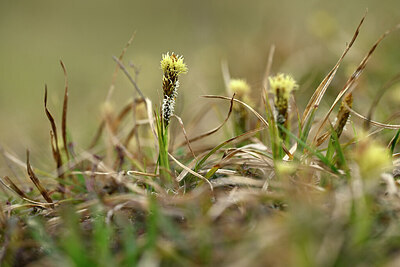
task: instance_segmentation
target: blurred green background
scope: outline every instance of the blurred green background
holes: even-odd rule
[[[253,87],[255,99],[259,94],[269,48],[272,44],[276,44],[276,54],[273,67],[274,72],[282,71],[292,73],[301,85],[297,95],[301,111],[318,83],[336,62],[367,8],[369,11],[359,37],[342,66],[323,105],[330,104],[329,98],[336,94],[376,39],[386,30],[400,22],[400,4],[398,0],[379,1],[369,0],[347,1],[267,1],[263,0],[249,1],[206,0],[200,1],[175,0],[171,1],[85,0],[56,1],[52,0],[0,0],[0,144],[20,155],[28,147],[35,154],[48,153],[49,126],[43,110],[44,83],[47,83],[49,91],[49,108],[60,122],[64,79],[59,60],[63,60],[67,68],[70,88],[70,105],[68,122],[73,139],[82,147],[86,147],[93,136],[101,117],[101,106],[107,94],[115,66],[112,55],[118,56],[133,32],[137,33],[133,43],[124,57],[124,63],[132,62],[140,68],[138,83],[141,88],[155,103],[159,103],[161,80],[159,65],[162,53],[173,51],[184,55],[190,72],[182,78],[178,111],[185,120],[193,117],[193,109],[208,102],[199,98],[201,94],[212,93],[225,94],[220,67],[221,60],[227,60],[233,77],[245,78]],[[377,90],[381,85],[400,70],[400,33],[396,32],[383,42],[368,66],[360,85],[355,106],[360,110],[366,110]],[[120,72],[113,101],[116,107],[122,106],[132,96],[133,88]],[[386,118],[399,103],[400,90],[393,89],[381,107],[382,119]]]

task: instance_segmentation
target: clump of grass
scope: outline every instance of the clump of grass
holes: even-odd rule
[[[300,117],[295,107],[296,99],[292,93],[297,86],[293,78],[284,74],[269,77],[273,59],[270,52],[265,90],[251,89],[264,97],[263,106],[257,109],[249,100],[250,88],[243,80],[230,80],[228,96],[206,96],[206,99],[229,101],[230,105],[225,118],[218,126],[193,137],[184,125],[191,125],[177,117],[184,136],[169,148],[169,135],[180,76],[188,70],[182,58],[173,53],[164,55],[161,60],[163,99],[160,110],[154,112],[152,103],[141,91],[123,63],[124,50],[119,58],[113,57],[117,64],[116,72],[121,68],[139,94],[117,111],[113,108],[106,108],[102,120],[89,149],[76,148],[68,142],[66,117],[68,90],[67,81],[65,87],[61,133],[57,132],[56,121],[47,108],[47,89],[45,93],[45,112],[51,126],[51,147],[56,169],[47,171],[35,167],[28,152],[25,163],[3,148],[1,153],[12,168],[15,177],[0,177],[0,181],[5,190],[0,203],[0,261],[6,266],[45,265],[80,266],[201,266],[344,266],[397,265],[400,235],[398,202],[400,195],[399,184],[392,170],[400,155],[395,152],[400,126],[375,122],[368,117],[359,116],[375,127],[397,130],[389,142],[383,136],[359,130],[354,120],[354,132],[344,129],[358,100],[353,91],[366,63],[386,34],[377,41],[345,84],[327,114],[318,114],[318,108],[342,60],[358,36],[363,19],[339,60],[316,89]],[[215,133],[226,126],[228,120],[233,120],[234,129],[230,139],[216,140]],[[214,146],[199,145],[193,149],[191,144],[213,136]],[[336,122],[328,128],[329,116],[340,101]],[[27,191],[26,183],[18,182],[24,174],[36,188]],[[109,92],[106,107],[112,106]],[[349,136],[347,143],[340,137],[345,134]],[[268,91],[274,96],[270,102]]]

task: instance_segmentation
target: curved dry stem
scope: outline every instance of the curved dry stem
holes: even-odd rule
[[[195,137],[190,139],[185,142],[180,143],[178,146],[179,147],[183,146],[185,143],[198,141],[199,140],[213,134],[223,127],[228,120],[232,112],[233,106],[233,101],[237,99],[234,99],[234,94],[233,97],[228,99],[232,102],[230,102],[230,107],[227,115],[225,119],[220,125],[213,129],[207,132]]]
[[[214,191],[213,186],[209,180],[203,176],[195,172],[183,164],[181,163],[176,159],[169,153],[168,154],[172,160],[176,163],[182,168],[191,174],[205,181],[210,187],[211,191]]]
[[[62,60],[60,60],[60,63],[63,70],[65,82],[65,87],[63,103],[62,122],[62,136],[64,148],[68,162],[69,160],[69,153],[67,141],[67,118],[68,98],[68,80],[66,68]]]
[[[268,122],[256,111],[250,106],[247,104],[237,99],[233,99],[233,101],[234,101],[244,106],[254,114],[267,128],[269,126]],[[223,96],[213,95],[204,95],[201,97],[208,98],[217,99],[230,100],[232,101],[232,98],[227,97]]]
[[[118,70],[120,69],[120,65],[117,63],[112,77],[112,81],[107,94],[106,101],[107,102],[109,102],[115,89],[115,84],[117,76]],[[129,46],[130,46],[134,39],[136,34],[136,30],[132,35],[127,43],[123,49],[118,59],[119,59],[121,62],[123,58]]]
[[[380,89],[373,102],[372,103],[367,116],[368,121],[365,122],[364,128],[367,129],[369,128],[369,122],[372,118],[372,116],[375,110],[378,105],[379,101],[380,101],[384,94],[389,88],[395,84],[400,81],[400,73],[394,76],[394,77],[384,84],[382,88]]]
[[[178,116],[174,114],[173,113],[173,117],[175,117],[178,121],[180,125],[184,136],[188,147],[192,154],[193,158],[197,160],[196,156],[190,144],[190,140],[188,139],[187,135],[182,119]]]

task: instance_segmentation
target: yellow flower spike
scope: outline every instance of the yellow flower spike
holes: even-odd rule
[[[271,90],[275,95],[280,93],[278,92],[281,91],[284,98],[288,98],[291,92],[298,87],[295,80],[290,75],[286,75],[282,73],[272,77],[269,77],[270,87],[271,85]]]
[[[231,79],[229,84],[229,88],[231,92],[236,94],[237,98],[241,99],[245,96],[250,92],[250,87],[246,81],[242,79]]]
[[[231,96],[235,93],[235,98],[247,104],[248,105],[252,106],[253,104],[250,97],[250,92],[251,90],[249,84],[243,79],[230,79],[227,89],[228,94]],[[235,135],[239,135],[248,130],[249,123],[248,118],[248,113],[245,107],[242,104],[236,103],[233,105],[234,129]]]
[[[169,72],[177,74],[175,75],[183,74],[187,73],[188,69],[186,64],[182,61],[184,60],[183,56],[179,56],[173,53],[170,56],[169,53],[162,55],[161,66],[161,68],[165,74]]]
[[[289,97],[292,91],[298,87],[295,81],[291,76],[280,73],[277,75],[269,78],[270,86],[272,93],[275,95],[274,102],[276,113],[276,120],[277,124],[282,126],[288,129],[289,127],[288,117],[289,101]],[[283,130],[279,129],[279,133],[282,140],[286,140],[286,135]]]
[[[162,112],[163,120],[166,127],[169,124],[170,118],[173,114],[175,105],[175,101],[178,93],[179,82],[178,79],[179,75],[187,73],[188,69],[184,62],[184,58],[173,53],[170,56],[168,52],[167,54],[162,54],[162,59],[160,63],[163,74],[163,80],[162,84],[164,97],[162,107]]]

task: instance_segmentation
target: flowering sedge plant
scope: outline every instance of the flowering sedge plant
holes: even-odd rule
[[[280,73],[277,75],[269,78],[270,86],[271,90],[274,95],[274,103],[276,115],[275,114],[275,119],[278,126],[282,126],[287,129],[289,128],[289,122],[288,118],[289,110],[289,98],[292,91],[298,87],[295,81],[291,76]],[[278,128],[280,138],[284,141],[286,141],[286,136],[285,132]]]
[[[251,89],[249,85],[245,80],[241,79],[231,79],[229,84],[228,91],[229,95],[235,94],[235,98],[248,104],[252,106],[252,102],[250,98],[250,93]],[[234,127],[234,131],[236,136],[242,134],[248,130],[246,127],[248,123],[247,112],[243,105],[234,105],[233,107]]]
[[[291,94],[298,86],[293,78],[289,75],[283,74],[281,73],[275,76],[269,77],[270,88],[270,92],[274,97],[273,104],[274,102],[274,108],[270,107],[269,101],[266,101],[267,115],[267,120],[270,125],[269,130],[270,132],[271,144],[273,152],[273,159],[282,159],[285,154],[283,150],[282,145],[288,143],[289,139],[285,132],[289,130],[289,99]]]
[[[163,74],[162,84],[163,94],[163,100],[160,115],[157,119],[157,130],[159,145],[159,156],[158,160],[159,164],[161,178],[170,182],[171,178],[169,171],[168,148],[168,127],[172,116],[174,112],[175,103],[178,92],[179,82],[179,75],[187,73],[187,67],[182,56],[179,56],[174,53],[162,54],[161,67]]]

